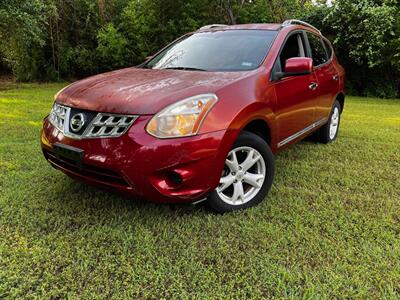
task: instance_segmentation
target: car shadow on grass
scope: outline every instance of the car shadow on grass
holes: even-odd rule
[[[128,216],[134,214],[141,214],[146,215],[151,214],[168,218],[175,218],[178,216],[203,215],[217,215],[207,205],[205,201],[195,205],[190,203],[186,204],[182,203],[176,204],[161,204],[153,203],[142,198],[132,196],[120,193],[116,191],[89,185],[83,182],[68,177],[63,174],[58,174],[56,187],[53,187],[51,192],[58,203],[55,206],[63,205],[63,210],[72,211],[78,211],[96,215],[101,213],[104,218],[107,215],[114,217],[116,214]],[[278,168],[276,171],[275,189],[277,184],[282,188],[283,181],[282,174],[286,174],[292,166],[293,161],[306,160],[309,154],[308,151],[301,151],[306,149],[314,144],[312,139],[308,139],[295,145],[288,150],[276,155]],[[259,204],[255,209],[260,208]],[[240,211],[239,215],[245,211]],[[277,200],[269,198],[272,201]]]
[[[61,202],[66,203],[74,207],[91,208],[97,207],[101,210],[112,211],[152,211],[155,213],[167,216],[170,215],[185,215],[195,213],[206,213],[210,211],[204,203],[199,203],[195,205],[191,203],[165,204],[154,203],[146,199],[125,194],[110,189],[89,185],[78,180],[75,180],[66,176],[63,176],[63,189],[57,191],[54,196]],[[69,197],[65,197],[65,191],[68,191]]]

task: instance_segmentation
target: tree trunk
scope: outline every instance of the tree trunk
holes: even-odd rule
[[[230,25],[232,25],[236,24],[235,18],[233,13],[231,4],[230,0],[228,0],[226,4],[226,8],[228,15]]]
[[[99,12],[99,16],[102,23],[106,22],[105,21],[105,0],[97,0],[98,8]]]
[[[53,68],[55,72],[57,72],[56,59],[55,51],[55,47],[53,33],[52,16],[51,14],[49,20],[50,33],[50,37],[52,50],[52,54]]]

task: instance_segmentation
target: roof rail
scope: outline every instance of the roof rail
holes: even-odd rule
[[[308,27],[309,27],[315,30],[319,33],[321,34],[321,31],[317,29],[317,28],[310,24],[306,22],[300,20],[294,19],[289,19],[291,20],[287,20],[282,23],[282,27],[285,27],[291,25],[302,25]]]
[[[229,25],[221,24],[209,24],[211,25],[206,25],[200,28],[199,30],[203,30],[215,28],[221,27],[225,27]]]

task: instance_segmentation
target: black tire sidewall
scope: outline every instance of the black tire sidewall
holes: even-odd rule
[[[265,162],[266,172],[264,182],[261,188],[255,197],[249,201],[241,205],[231,205],[223,201],[215,190],[208,195],[208,202],[212,209],[220,213],[228,212],[232,211],[246,208],[254,206],[263,201],[266,196],[272,185],[273,180],[275,171],[275,163],[274,156],[268,144],[260,137],[252,133],[243,131],[239,136],[231,149],[232,150],[236,148],[246,146],[251,147],[257,150],[262,156]]]

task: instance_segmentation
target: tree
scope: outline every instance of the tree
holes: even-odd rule
[[[313,7],[301,16],[322,29],[323,33],[332,40],[340,61],[345,66],[349,91],[354,94],[371,96],[392,97],[399,95],[400,67],[399,61],[400,57],[399,46],[400,27],[399,20],[400,11],[397,1],[387,0],[336,0],[332,7],[322,6]]]
[[[347,70],[348,86],[350,92],[354,94],[388,97],[400,96],[400,9],[399,0],[335,0],[333,6],[326,5],[327,0],[135,0],[9,0],[0,2],[0,69],[9,69],[17,80],[46,80],[78,78],[117,68],[135,65],[173,40],[185,33],[193,31],[207,24],[220,23],[224,24],[247,23],[278,23],[291,18],[298,18],[306,20],[322,29],[323,33],[332,40],[339,59]]]
[[[45,43],[45,33],[43,29],[45,22],[45,18],[43,15],[46,9],[45,5],[42,1],[16,0],[0,2],[0,39],[2,42],[0,45],[0,53],[2,57],[2,61],[6,63],[17,77],[23,80],[32,80],[39,76],[41,70],[40,66],[43,62],[42,57],[41,48]]]

